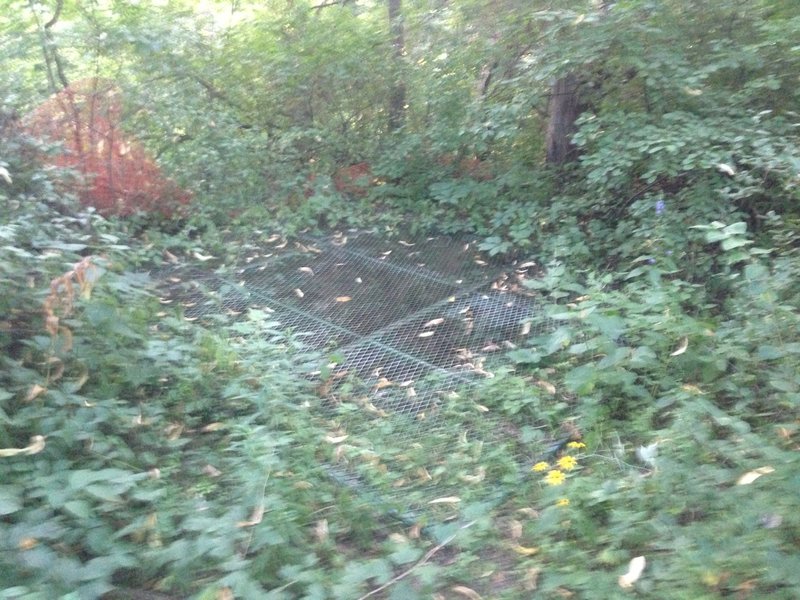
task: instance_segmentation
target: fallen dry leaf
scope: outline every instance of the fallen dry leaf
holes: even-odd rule
[[[427,504],[456,504],[461,502],[461,499],[458,497],[453,496],[449,497],[444,497],[432,500]]]
[[[539,387],[545,390],[548,394],[553,395],[556,393],[556,388],[552,383],[542,380],[538,380],[534,383]]]
[[[531,556],[539,552],[539,547],[526,547],[518,544],[513,546],[512,545],[512,550],[518,554],[525,556]]]
[[[418,333],[418,337],[423,338],[431,337],[431,336],[435,335],[435,331],[426,331],[419,334]]]
[[[394,385],[391,381],[384,377],[381,377],[378,381],[375,386],[375,390],[378,390]]]
[[[27,446],[23,448],[10,448],[0,449],[0,458],[5,457],[9,457],[23,454],[28,455],[36,454],[42,451],[45,447],[45,436],[37,435],[30,438],[31,443]]]
[[[439,325],[440,324],[444,323],[445,319],[443,318],[437,318],[430,320],[423,325],[423,328],[425,328]]]
[[[730,176],[734,176],[736,173],[735,169],[729,165],[724,163],[719,163],[715,166],[722,172]]]
[[[632,559],[629,564],[628,571],[619,577],[618,583],[622,588],[627,589],[631,588],[635,582],[639,579],[646,565],[646,560],[644,556],[639,556]]]
[[[297,288],[294,291],[295,295],[299,297],[299,298],[303,298],[305,294],[304,293],[301,289]]]
[[[255,507],[248,521],[241,521],[236,524],[237,527],[248,527],[253,526],[258,524],[262,521],[265,510],[263,505],[258,505],[260,506]]]
[[[540,573],[540,569],[533,567],[528,569],[527,569],[523,577],[523,586],[525,590],[531,592],[536,590],[538,586],[538,580]]]
[[[768,466],[764,466],[750,471],[740,476],[736,483],[738,485],[748,485],[753,483],[757,479],[763,475],[771,473],[775,471],[774,467]]]
[[[515,540],[521,538],[523,533],[523,524],[519,521],[515,519],[512,519],[509,524],[509,536]]]
[[[213,478],[218,477],[223,473],[211,464],[206,464],[203,468],[201,472],[205,475]]]
[[[47,391],[47,388],[42,386],[38,384],[34,384],[29,390],[24,399],[25,402],[31,402],[43,393]]]
[[[349,302],[352,298],[348,296],[340,296],[335,298],[336,302],[338,302],[342,303]]]
[[[678,356],[682,354],[687,350],[688,346],[688,337],[684,337],[681,341],[679,347],[675,351],[670,354],[670,356]]]
[[[456,593],[472,600],[481,600],[481,596],[477,592],[470,588],[465,586],[457,585],[459,586],[452,586],[451,590]]]
[[[38,545],[38,541],[36,538],[28,537],[22,537],[18,543],[18,548],[23,551],[27,551],[32,549]]]
[[[459,476],[459,479],[467,483],[478,483],[484,480],[486,474],[486,470],[483,466],[479,467],[474,475],[467,475],[463,474]]]
[[[328,539],[329,535],[329,528],[327,519],[319,519],[315,525],[314,530],[314,536],[318,542],[322,543]]]
[[[314,270],[309,267],[301,267],[297,269],[301,272],[309,274],[313,276],[314,274]]]
[[[338,444],[346,440],[349,436],[350,435],[344,434],[346,435],[334,436],[327,436],[323,439],[327,442],[331,444]]]

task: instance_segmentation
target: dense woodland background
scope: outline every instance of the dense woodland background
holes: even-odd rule
[[[800,287],[800,7],[795,0],[621,0],[153,1],[9,0],[0,16],[0,593],[2,598],[452,598],[794,598],[800,595],[798,428],[800,424]],[[289,334],[253,320],[249,337],[225,323],[215,330],[195,326],[162,305],[137,270],[167,261],[234,260],[248,244],[345,227],[376,229],[386,235],[445,233],[476,237],[481,251],[502,261],[536,260],[542,276],[529,285],[560,327],[508,354],[511,365],[470,400],[556,440],[568,423],[579,426],[561,482],[533,471],[522,483],[510,475],[500,445],[453,468],[432,469],[433,485],[458,490],[463,529],[445,523],[431,536],[386,519],[319,469],[332,424],[297,410],[319,394],[309,375],[323,361]],[[357,451],[350,459],[373,465],[401,451],[388,446]],[[483,504],[477,488],[509,489],[502,502]],[[619,579],[637,555],[648,561],[640,578]]]

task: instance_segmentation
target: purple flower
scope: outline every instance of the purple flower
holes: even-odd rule
[[[655,205],[655,209],[656,215],[660,215],[663,214],[666,208],[666,203],[662,200],[658,200]]]
[[[651,257],[647,259],[647,263],[651,265],[654,265],[656,262],[657,261],[653,258]]]

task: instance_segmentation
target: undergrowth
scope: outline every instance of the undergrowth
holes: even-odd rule
[[[609,112],[599,120],[588,114],[576,139],[583,162],[561,173],[510,166],[495,179],[467,178],[402,159],[420,146],[389,148],[375,168],[380,183],[357,201],[324,185],[274,218],[269,201],[231,214],[213,206],[166,225],[146,218],[112,222],[74,205],[67,174],[37,167],[27,144],[14,137],[0,166],[0,207],[7,218],[0,226],[0,558],[0,598],[125,598],[145,590],[175,597],[292,599],[537,597],[794,598],[800,593],[797,451],[800,395],[800,301],[794,149],[779,120],[744,118],[708,124],[680,112],[630,122]],[[267,312],[252,311],[243,319],[196,323],[160,296],[146,269],[176,262],[213,267],[232,264],[268,238],[337,225],[370,225],[390,235],[399,228],[478,235],[483,250],[504,260],[536,260],[541,276],[527,281],[548,326],[496,360],[486,383],[447,398],[442,408],[460,428],[420,430],[418,437],[402,436],[391,418],[354,419],[365,407],[363,389],[341,385],[337,404],[318,411],[330,355],[305,348],[301,336],[283,330]],[[353,484],[330,466],[343,466],[371,485]]]

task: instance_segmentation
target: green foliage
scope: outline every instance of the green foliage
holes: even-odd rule
[[[0,595],[11,598],[98,597],[113,589],[148,589],[195,597],[313,598],[356,598],[386,584],[389,599],[478,592],[484,597],[621,597],[618,579],[634,556],[646,556],[647,567],[631,593],[661,598],[796,597],[799,589],[796,464],[800,399],[798,319],[798,94],[800,21],[794,1],[649,2],[556,2],[532,9],[528,2],[403,3],[406,53],[395,61],[384,3],[265,3],[119,2],[106,6],[65,0],[55,23],[46,3],[13,2],[0,19],[0,236],[0,529]],[[350,225],[477,235],[479,249],[498,258],[536,261],[541,273],[519,284],[543,305],[539,330],[490,366],[495,377],[474,391],[447,398],[440,408],[464,427],[458,432],[424,428],[411,445],[391,421],[353,416],[366,391],[356,380],[341,382],[341,401],[326,417],[307,409],[316,399],[310,374],[326,361],[261,313],[199,326],[158,300],[152,281],[132,273],[178,256],[227,264],[262,249],[267,236]],[[195,193],[191,213],[169,224],[146,220],[111,223],[74,206],[74,173],[40,165],[40,156],[60,151],[24,135],[24,116],[53,90],[56,56],[70,83],[91,75],[111,78],[125,91],[125,129],[149,148],[169,174]],[[559,171],[541,164],[551,81],[567,73],[577,76],[582,113],[573,139],[580,158]],[[364,198],[336,188],[336,170],[365,161],[373,174]],[[406,87],[405,127],[388,132],[388,93],[400,80]],[[527,468],[537,461],[554,467],[560,452],[578,461],[559,486]],[[344,461],[372,487],[359,488],[323,466]],[[578,428],[585,448],[538,450]],[[429,459],[456,436],[455,450],[435,465]],[[350,436],[342,447],[322,441],[343,431]],[[461,502],[429,505],[433,496]]]

